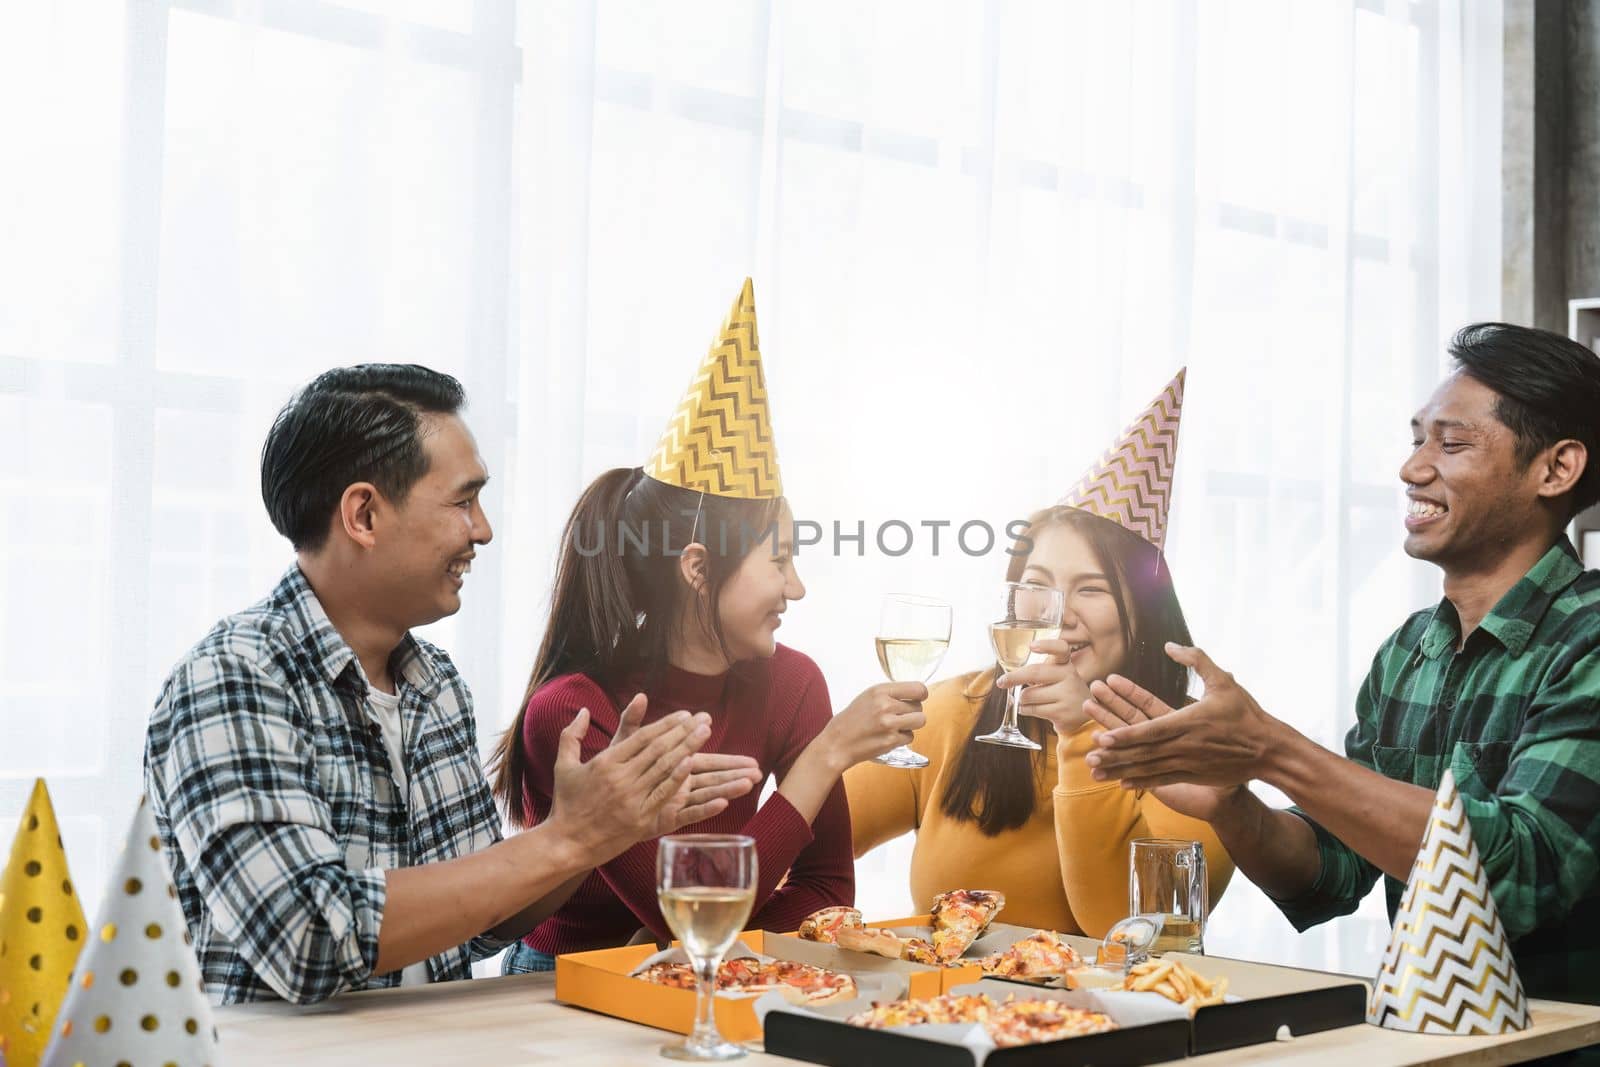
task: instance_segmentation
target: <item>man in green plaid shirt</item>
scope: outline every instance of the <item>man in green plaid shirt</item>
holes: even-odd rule
[[[1239,869],[1264,889],[1299,930],[1353,911],[1382,874],[1392,917],[1420,845],[1443,771],[1452,770],[1526,988],[1533,997],[1600,1003],[1600,574],[1585,570],[1563,530],[1578,511],[1600,500],[1600,357],[1553,333],[1500,324],[1478,324],[1458,332],[1450,350],[1458,365],[1412,421],[1414,448],[1400,471],[1409,498],[1405,551],[1442,569],[1444,598],[1409,618],[1378,650],[1358,700],[1343,759],[1271,716],[1200,649],[1169,646],[1173,659],[1195,669],[1206,686],[1201,700],[1175,711],[1120,677],[1093,684],[1086,710],[1105,729],[1087,758],[1095,777],[1153,791],[1171,807],[1211,821]],[[1288,810],[1269,809],[1246,788],[1252,778],[1277,786],[1296,803]]]

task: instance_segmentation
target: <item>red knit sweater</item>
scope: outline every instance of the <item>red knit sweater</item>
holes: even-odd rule
[[[812,659],[780,644],[770,660],[748,663],[720,676],[701,676],[669,667],[659,681],[643,690],[648,697],[647,724],[680,709],[710,713],[712,733],[701,751],[752,756],[764,774],[781,780],[801,752],[829,721],[833,712],[825,681]],[[760,787],[735,800],[719,815],[685,828],[680,832],[743,833],[756,839],[758,882],[751,928],[788,932],[819,907],[853,904],[854,882],[851,827],[843,786],[837,784],[811,824],[778,792],[759,805]],[[529,947],[552,954],[622,945],[643,925],[664,941],[671,936],[658,907],[655,888],[656,838],[639,843],[589,874],[565,906],[524,938]],[[607,747],[622,709],[639,686],[608,694],[586,674],[568,674],[551,680],[531,695],[521,734],[530,769],[525,809],[540,821],[550,812],[557,737],[580,707],[589,708],[592,722],[581,749],[585,760]]]

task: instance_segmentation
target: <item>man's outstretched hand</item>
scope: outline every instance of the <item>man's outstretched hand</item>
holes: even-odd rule
[[[1282,725],[1263,710],[1254,698],[1200,649],[1168,643],[1166,650],[1172,660],[1195,670],[1206,689],[1202,698],[1177,710],[1125,677],[1114,675],[1092,684],[1084,712],[1105,729],[1085,758],[1096,780],[1120,780],[1125,788],[1151,790],[1167,806],[1196,818],[1210,819],[1231,796],[1264,773],[1268,758]]]

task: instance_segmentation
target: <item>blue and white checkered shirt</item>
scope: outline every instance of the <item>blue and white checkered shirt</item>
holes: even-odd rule
[[[305,1004],[351,989],[397,986],[402,973],[373,974],[386,898],[385,870],[447,860],[482,850],[500,839],[500,822],[478,755],[470,692],[444,652],[408,635],[391,660],[401,702],[409,796],[400,797],[380,729],[364,709],[368,683],[354,653],[333,626],[298,566],[293,566],[266,600],[223,620],[174,667],[158,699],[147,733],[144,765],[147,789],[210,996],[222,1004],[278,997]],[[430,981],[469,978],[471,961],[495,953],[507,943],[484,936],[427,960]]]

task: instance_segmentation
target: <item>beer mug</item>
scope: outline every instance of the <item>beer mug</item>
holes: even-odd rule
[[[1200,842],[1177,839],[1141,838],[1131,842],[1129,875],[1130,915],[1148,917],[1159,922],[1160,928],[1150,949],[1155,953],[1174,951],[1203,953],[1203,937],[1207,914],[1207,878],[1203,846]]]

